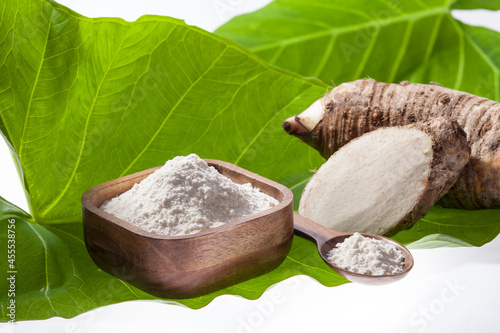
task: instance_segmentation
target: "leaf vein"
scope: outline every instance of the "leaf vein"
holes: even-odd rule
[[[394,82],[395,79],[400,65],[408,48],[410,37],[413,30],[413,23],[414,22],[410,21],[406,30],[404,38],[402,44],[402,46],[395,61],[394,60],[394,65],[391,71],[388,82]]]
[[[160,125],[157,130],[152,136],[148,142],[145,146],[136,156],[128,166],[122,173],[120,176],[121,177],[127,174],[130,169],[139,159],[149,147],[156,138],[165,125],[167,121],[181,103],[196,85],[199,81],[213,69],[216,64],[223,56],[225,54],[228,47],[226,47],[205,71],[197,78],[195,82],[191,83],[182,96],[178,100],[174,106],[173,106]]]
[[[44,240],[41,236],[29,222],[27,224],[33,231],[39,239],[41,242],[44,249],[45,272],[45,281],[46,281],[44,293],[45,298],[48,300],[50,306],[56,315],[58,313],[57,312],[54,308],[51,300],[48,296],[49,285],[48,270],[48,250],[47,245]]]
[[[28,105],[26,110],[26,114],[20,140],[19,149],[19,155],[20,159],[22,156],[23,144],[24,138],[26,134],[26,129],[29,116],[33,99],[34,93],[36,89],[39,80],[39,76],[41,72],[44,63],[44,59],[47,47],[49,40],[49,35],[52,23],[52,17],[54,10],[52,6],[51,14],[51,18],[49,22],[46,34],[47,39],[44,45],[41,56],[41,60],[39,65],[30,95],[28,102]]]
[[[90,119],[92,114],[101,89],[108,74],[112,67],[113,62],[115,61],[116,57],[122,48],[125,41],[127,37],[124,37],[121,42],[121,43],[110,62],[106,71],[103,75],[98,86],[87,115],[81,144],[76,162],[72,172],[62,191],[60,193],[51,203],[49,203],[40,215],[45,217],[56,205],[64,196],[68,189],[69,189],[78,168],[80,164],[86,142],[86,136],[87,136]]]
[[[411,22],[424,18],[440,14],[440,15],[448,13],[448,8],[438,8],[440,7],[417,13],[410,13],[397,16],[393,16],[389,18],[381,20],[374,20],[358,24],[347,26],[341,28],[337,27],[317,32],[310,33],[287,39],[288,40],[274,42],[255,47],[249,47],[254,52],[258,52],[272,48],[276,48],[283,44],[287,45],[300,43],[311,39],[315,39],[334,34],[341,34],[358,31],[359,30],[385,26],[406,21]]]

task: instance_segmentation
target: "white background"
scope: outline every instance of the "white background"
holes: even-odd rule
[[[409,275],[401,281],[390,285],[374,287],[352,284],[329,288],[323,286],[307,276],[294,277],[276,285],[266,292],[259,300],[251,301],[236,296],[224,296],[217,298],[209,305],[199,310],[193,310],[175,305],[141,301],[128,302],[100,308],[71,319],[54,318],[42,321],[19,322],[14,325],[0,324],[0,332],[143,332],[151,331],[172,332],[275,332],[282,331],[295,332],[328,331],[361,332],[500,332],[500,289],[498,279],[500,275],[500,237],[480,248],[446,248],[427,250],[412,250],[416,265]],[[61,3],[86,16],[117,16],[132,21],[144,14],[166,15],[184,19],[189,24],[196,25],[211,31],[235,15],[248,11],[252,11],[266,4],[270,0],[224,0],[198,1],[194,0],[172,1],[148,0],[65,0]],[[28,209],[20,183],[6,145],[0,138],[0,195],[24,209]],[[453,14],[466,23],[485,26],[500,31],[500,12],[474,11],[460,11]]]

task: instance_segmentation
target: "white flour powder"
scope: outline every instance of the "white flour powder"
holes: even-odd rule
[[[210,228],[219,226],[227,222],[265,210],[278,204],[277,200],[261,192],[249,184],[240,185],[233,182],[228,178],[222,175],[214,168],[194,154],[185,157],[179,156],[165,163],[165,165],[134,186],[129,190],[103,203],[100,208],[107,212],[135,225],[144,230],[157,234],[175,236],[193,234]]]
[[[328,253],[328,260],[336,265],[352,272],[369,275],[381,275],[396,274],[402,271],[404,264],[404,255],[393,245],[383,241],[362,236],[359,232],[354,234],[340,243]]]

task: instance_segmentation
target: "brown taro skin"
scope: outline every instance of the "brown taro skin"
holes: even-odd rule
[[[351,140],[365,133],[382,127],[393,126],[402,126],[442,116],[456,121],[465,132],[471,150],[470,161],[463,170],[458,180],[448,193],[438,203],[445,207],[473,209],[490,208],[500,208],[500,104],[494,101],[467,93],[433,85],[409,83],[405,81],[398,84],[378,82],[372,79],[363,79],[341,84],[333,89],[322,98],[323,118],[310,133],[295,136],[317,149],[325,159]]]
[[[424,217],[436,202],[445,195],[456,182],[462,171],[469,161],[470,155],[470,150],[465,133],[456,121],[450,121],[449,118],[442,117],[438,117],[422,122],[418,122],[404,127],[407,128],[415,128],[427,134],[433,141],[432,147],[433,153],[431,164],[431,170],[425,190],[412,210],[395,228],[387,232],[385,236],[391,236],[402,230],[408,229],[420,219]]]

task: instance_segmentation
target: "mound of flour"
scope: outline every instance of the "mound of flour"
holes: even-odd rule
[[[240,185],[233,182],[228,178],[222,175],[214,168],[194,154],[186,156],[179,156],[165,163],[165,165],[134,186],[129,190],[103,203],[100,208],[107,212],[144,230],[157,234],[175,236],[193,234],[210,228],[219,226],[227,222],[265,210],[278,204],[278,201],[254,188],[249,184]]]
[[[404,255],[395,246],[387,242],[362,236],[361,234],[356,232],[351,236],[345,239],[343,243],[339,243],[327,255],[328,260],[334,264],[347,270],[357,273],[369,275],[390,275],[400,273],[404,266]]]

